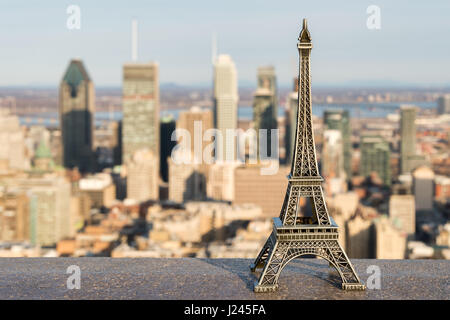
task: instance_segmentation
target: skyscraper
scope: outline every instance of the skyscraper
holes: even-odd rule
[[[345,176],[343,159],[343,155],[342,140],[341,132],[337,130],[325,130],[323,134],[324,135],[322,157],[322,165],[321,170],[325,178],[341,177]]]
[[[388,142],[379,136],[362,136],[360,145],[361,153],[360,174],[366,177],[375,172],[382,181],[384,185],[390,186],[391,182],[390,159],[390,147]]]
[[[17,180],[18,189],[26,192],[30,199],[30,209],[29,213],[30,229],[30,240],[32,244],[38,244],[44,246],[48,246],[56,244],[61,239],[72,236],[70,203],[71,195],[71,185],[64,177],[53,174],[35,177],[34,176],[26,177]]]
[[[352,156],[351,133],[349,114],[348,110],[326,110],[324,113],[324,125],[326,129],[338,130],[341,132],[343,152],[343,162],[344,170],[346,174],[346,179],[350,179],[352,175],[351,168]]]
[[[321,171],[326,179],[325,186],[328,195],[331,195],[346,191],[345,184],[346,178],[346,174],[344,170],[344,165],[343,144],[341,131],[335,130],[325,130],[323,134],[324,135],[321,163]]]
[[[273,95],[273,104],[276,105],[277,103],[277,87],[275,69],[273,66],[262,66],[264,67],[259,67],[257,73],[257,87],[260,88],[266,88],[270,90],[270,91]]]
[[[237,73],[235,65],[232,59],[229,55],[219,55],[214,64],[214,90],[213,94],[214,110],[214,126],[222,133],[223,139],[222,146],[217,145],[216,150],[216,157],[223,159],[227,159],[227,142],[226,129],[237,129],[237,123],[238,92]],[[235,147],[231,149],[232,146],[229,146],[230,150],[235,150]],[[233,154],[229,154],[230,161]]]
[[[147,149],[151,151],[159,158],[160,146],[159,137],[160,133],[159,120],[159,87],[158,64],[154,63],[130,63],[123,66],[123,110],[122,133],[122,146],[123,154],[122,159],[123,163],[127,163],[132,157],[135,152],[141,149]]]
[[[254,93],[253,108],[253,114],[254,128],[258,134],[258,145],[260,144],[259,129],[263,129],[267,130],[267,154],[271,156],[271,129],[277,129],[277,115],[278,109],[277,92],[276,77],[274,67],[269,66],[267,67],[262,67],[258,68],[258,74],[257,78],[258,86],[256,92]]]
[[[423,210],[428,211],[433,209],[434,195],[434,180],[435,176],[433,170],[425,166],[422,166],[414,170],[413,174],[413,191],[415,198],[415,206],[416,210]]]
[[[200,184],[208,180],[209,166],[208,162],[213,159],[214,154],[211,153],[204,158],[203,152],[208,150],[204,149],[214,143],[212,138],[209,141],[203,140],[206,131],[213,128],[213,113],[209,110],[204,110],[197,106],[193,106],[187,111],[181,112],[176,123],[176,128],[179,129],[186,130],[189,134],[190,138],[190,142],[184,140],[183,143],[190,143],[190,149],[186,150],[187,154],[190,152],[191,160],[199,164],[194,166],[195,168],[195,179],[198,179],[201,188],[207,187]],[[203,188],[200,193],[206,192]],[[171,171],[175,172],[178,169],[174,169]],[[170,187],[170,180],[169,182],[169,189]],[[206,157],[212,157],[207,159]]]
[[[0,110],[0,159],[4,159],[9,169],[14,169],[25,170],[30,168],[30,163],[28,158],[26,155],[26,149],[24,132],[20,125],[19,119],[16,115],[12,115],[6,110]]]
[[[61,129],[62,133],[63,165],[69,168],[77,167],[81,172],[93,170],[93,121],[95,109],[95,100],[94,86],[81,60],[72,59],[64,75],[60,85],[59,100],[59,108]]]
[[[158,185],[159,169],[158,164],[159,160],[152,151],[141,149],[134,153],[132,160],[129,161],[127,167],[128,172],[127,177],[127,198],[133,199],[141,202],[149,200],[157,200],[159,197],[159,189]]]
[[[416,128],[415,123],[416,113],[416,109],[414,106],[404,105],[401,108],[400,133],[401,138],[400,147],[400,173],[405,174],[409,173],[413,169],[411,160],[415,157],[416,137]]]
[[[442,115],[445,114],[450,114],[450,94],[446,94],[438,98],[438,102],[437,100],[438,106],[438,114]]]
[[[179,117],[176,123],[176,129],[183,129],[188,131],[191,138],[190,145],[192,153],[197,152],[202,152],[196,156],[201,156],[203,153],[203,149],[211,142],[203,141],[203,138],[205,131],[213,128],[213,113],[209,110],[202,110],[200,107],[194,106],[188,111],[180,112]],[[196,145],[197,145],[198,150],[194,150]],[[198,133],[194,131],[199,130]]]

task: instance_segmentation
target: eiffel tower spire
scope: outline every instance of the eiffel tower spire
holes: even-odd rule
[[[291,169],[291,178],[312,178],[323,181],[319,174],[315,152],[314,138],[312,132],[312,121],[311,116],[312,112],[311,103],[311,90],[310,61],[310,57],[312,46],[311,34],[307,28],[307,20],[303,19],[303,26],[298,39],[299,62],[298,93],[298,115],[296,133],[295,151]]]
[[[255,292],[273,291],[277,289],[280,273],[290,260],[305,255],[314,255],[327,260],[337,271],[341,277],[343,289],[354,290],[364,290],[365,286],[361,282],[352,265],[338,241],[338,227],[328,213],[321,184],[323,180],[319,173],[317,163],[312,123],[310,60],[312,42],[306,19],[304,19],[297,45],[299,53],[298,106],[295,146],[286,194],[281,210],[279,218],[275,218],[273,231],[263,247],[255,261],[251,266],[252,272],[261,267],[264,268],[255,287]],[[300,214],[300,198],[310,199],[312,211],[312,217],[305,217]]]

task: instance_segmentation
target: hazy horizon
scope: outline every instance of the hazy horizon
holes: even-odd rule
[[[96,87],[119,87],[122,82],[122,65],[131,60],[131,19],[136,18],[139,24],[139,61],[157,61],[160,66],[160,80],[161,84],[174,83],[181,86],[204,87],[211,85],[212,79],[211,50],[212,34],[217,33],[219,54],[230,54],[237,65],[239,87],[253,87],[256,83],[257,66],[275,65],[279,87],[290,87],[297,70],[297,54],[296,41],[303,17],[307,17],[314,47],[312,53],[312,80],[314,86],[333,87],[450,87],[450,66],[450,42],[442,39],[450,28],[450,3],[443,1],[431,3],[400,1],[392,3],[385,0],[374,3],[367,1],[351,1],[344,4],[330,1],[313,2],[283,1],[229,1],[225,3],[214,3],[206,1],[174,2],[137,0],[114,4],[106,1],[64,1],[29,2],[22,0],[0,0],[0,39],[2,46],[0,53],[1,69],[0,86],[57,86],[71,58],[82,58]],[[81,30],[69,30],[66,26],[68,5],[77,4],[81,10]],[[366,26],[368,6],[374,4],[381,8],[381,30],[369,30]]]

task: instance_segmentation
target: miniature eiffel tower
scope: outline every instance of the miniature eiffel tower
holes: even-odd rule
[[[326,259],[338,272],[342,281],[342,289],[351,290],[364,290],[365,286],[360,280],[346,254],[338,242],[338,226],[329,215],[325,203],[321,184],[324,180],[319,174],[316,157],[311,115],[310,56],[312,46],[311,37],[307,27],[306,19],[304,19],[297,46],[299,51],[298,106],[295,148],[285,197],[279,218],[274,218],[274,225],[272,233],[264,245],[255,261],[250,267],[253,273],[257,268],[262,268],[262,273],[253,291],[258,292],[275,291],[278,287],[278,279],[282,270],[292,259],[306,255],[314,255]],[[310,200],[312,211],[312,217],[300,216],[300,198],[305,198]]]

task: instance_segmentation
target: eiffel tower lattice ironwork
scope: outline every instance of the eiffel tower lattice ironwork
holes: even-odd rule
[[[252,271],[262,267],[261,275],[253,291],[260,292],[275,291],[278,287],[278,279],[282,270],[292,259],[306,255],[314,255],[326,259],[338,272],[342,281],[342,289],[351,290],[364,290],[365,286],[360,280],[346,254],[338,241],[338,226],[328,214],[321,184],[323,180],[319,173],[317,164],[312,126],[311,111],[310,62],[310,56],[312,45],[310,33],[307,27],[306,19],[303,19],[303,26],[298,39],[299,60],[298,107],[297,117],[296,140],[286,194],[279,218],[274,218],[274,228],[255,261],[250,267]],[[305,217],[300,215],[300,198],[305,198],[310,200],[312,212],[312,217]]]

